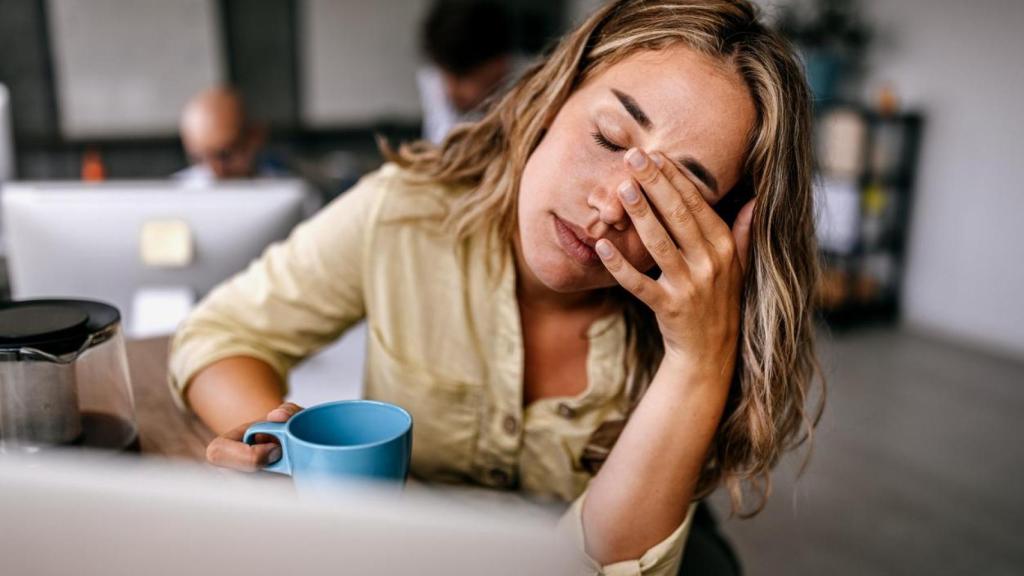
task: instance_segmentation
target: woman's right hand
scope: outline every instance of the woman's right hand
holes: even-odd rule
[[[281,459],[281,449],[272,435],[258,434],[255,438],[256,443],[251,445],[242,442],[245,432],[254,422],[249,422],[233,429],[214,439],[207,447],[206,458],[213,465],[246,472],[254,472]],[[284,422],[303,409],[299,406],[290,402],[281,405],[267,414],[266,421],[277,422]]]

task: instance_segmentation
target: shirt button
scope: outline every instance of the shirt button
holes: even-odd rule
[[[558,404],[557,411],[558,415],[566,419],[571,419],[575,417],[576,411],[572,407],[565,403]]]
[[[518,422],[514,416],[509,415],[504,418],[503,423],[503,427],[505,432],[510,435],[515,435],[518,429]]]
[[[500,486],[505,486],[508,484],[509,478],[508,474],[503,470],[499,468],[494,469],[490,470],[489,475],[490,479],[495,485]]]

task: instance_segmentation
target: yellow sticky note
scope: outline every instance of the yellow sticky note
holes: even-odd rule
[[[187,222],[179,219],[159,219],[144,222],[140,234],[140,259],[145,266],[158,267],[184,267],[192,264],[194,252],[193,239],[191,230]]]

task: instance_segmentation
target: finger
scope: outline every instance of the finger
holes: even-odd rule
[[[595,250],[601,258],[604,265],[620,285],[651,308],[655,309],[659,302],[662,288],[656,281],[638,271],[628,262],[611,242],[606,239],[599,239],[595,246]]]
[[[750,254],[750,238],[751,226],[756,199],[750,199],[743,207],[738,214],[733,225],[732,232],[735,243],[737,256],[740,260],[741,268],[745,274],[749,264]]]
[[[653,162],[657,165],[664,176],[679,193],[683,202],[687,207],[706,240],[716,245],[721,241],[728,238],[728,226],[712,208],[708,200],[716,197],[717,193],[713,191],[687,168],[671,161],[660,152],[655,152],[651,156]]]
[[[247,423],[236,427],[221,435],[221,437],[240,442],[251,423]]]
[[[686,265],[676,244],[652,209],[648,201],[633,181],[627,180],[620,185],[618,192],[623,205],[644,245],[662,271],[672,276],[686,272]]]
[[[275,443],[265,443],[250,445],[229,438],[225,435],[214,439],[207,448],[206,455],[208,461],[213,465],[246,472],[256,471],[280,459],[282,449]]]
[[[692,262],[703,258],[707,253],[706,239],[689,204],[697,204],[691,197],[700,195],[689,181],[683,180],[681,189],[667,178],[651,157],[638,148],[633,148],[625,155],[625,162],[635,179],[639,182],[650,201],[664,222],[669,234],[682,250],[687,259]]]
[[[271,411],[267,416],[267,420],[274,422],[285,422],[303,409],[295,403],[288,402]]]

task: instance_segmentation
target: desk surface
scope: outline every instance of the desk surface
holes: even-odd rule
[[[206,446],[215,435],[192,414],[183,412],[175,404],[167,383],[167,372],[169,339],[164,337],[127,342],[127,350],[142,454],[202,461],[205,459]]]

